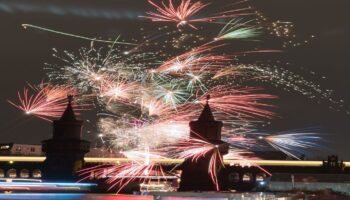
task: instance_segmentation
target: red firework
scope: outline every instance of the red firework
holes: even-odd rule
[[[205,104],[207,100],[207,96],[210,95],[210,99],[209,102],[211,107],[217,111],[231,115],[232,115],[238,118],[248,118],[259,117],[270,118],[274,116],[274,113],[264,108],[273,106],[271,105],[260,101],[264,100],[268,100],[277,98],[278,97],[269,94],[265,94],[257,93],[256,92],[262,89],[246,87],[248,88],[236,88],[229,86],[224,85],[222,86],[218,86],[210,90],[199,98],[199,102]]]
[[[218,163],[223,167],[225,166],[224,163],[222,156],[219,150],[219,146],[206,141],[203,139],[190,138],[190,139],[181,140],[174,146],[167,147],[167,152],[172,152],[172,156],[178,158],[190,160],[192,162],[197,162],[201,157],[208,156],[210,157],[208,169],[208,173],[210,176],[212,180],[215,185],[217,191],[220,191],[217,177],[217,173]]]
[[[193,2],[190,0],[181,0],[181,3],[177,6],[175,6],[172,0],[168,0],[168,5],[163,0],[160,6],[151,0],[147,0],[151,5],[156,8],[157,12],[146,12],[147,15],[142,17],[149,19],[155,22],[173,22],[177,24],[177,27],[187,25],[194,29],[198,28],[191,23],[202,22],[221,23],[216,21],[219,19],[224,19],[252,14],[245,11],[251,10],[251,7],[232,10],[227,11],[215,14],[215,15],[210,17],[196,18],[193,16],[210,4],[205,4],[199,1]]]
[[[179,6],[175,8],[174,4],[173,4],[172,0],[169,0],[167,6],[163,1],[161,7],[150,0],[148,0],[149,3],[157,9],[158,13],[154,12],[147,12],[148,16],[142,16],[145,18],[151,19],[152,21],[159,22],[173,22],[177,23],[177,27],[188,24],[191,28],[197,29],[197,28],[189,23],[193,21],[194,20],[189,21],[189,17],[190,17],[208,5],[209,4],[204,4],[200,2],[191,3],[191,0],[182,0],[180,5]],[[198,19],[194,21],[206,21],[208,20],[202,19]]]
[[[215,145],[205,141],[206,140],[191,138],[179,141],[175,146],[171,147],[170,148],[167,152],[172,152],[172,156],[183,159],[189,159],[193,162],[196,162],[199,158],[204,156],[211,151],[217,147]]]
[[[146,183],[151,180],[156,179],[160,180],[163,176],[165,180],[165,173],[160,165],[152,163],[148,164],[133,162],[127,162],[129,163],[124,163],[117,165],[102,165],[94,167],[81,170],[78,174],[83,178],[78,181],[80,182],[89,179],[92,173],[96,177],[106,178],[106,181],[109,185],[108,191],[114,188],[118,188],[117,194],[126,186],[130,183],[134,181],[139,181],[143,183]]]
[[[201,71],[204,68],[206,68],[206,71],[216,71],[227,64],[231,60],[228,56],[224,56],[212,55],[208,52],[223,45],[210,46],[204,45],[197,48],[170,59],[157,68],[155,72],[165,72],[175,74],[180,72],[184,72],[188,71],[197,72]]]
[[[33,91],[29,93],[29,88],[24,88],[22,93],[18,90],[18,103],[8,100],[9,103],[26,114],[35,116],[45,120],[50,121],[61,116],[67,105],[67,96],[76,94],[73,89],[69,87],[65,86],[42,85],[38,88],[29,86]],[[84,110],[84,105],[76,106],[78,105],[73,105],[76,110]]]
[[[133,161],[119,164],[114,165],[114,164],[105,165],[101,165],[89,168],[84,169],[79,172],[79,176],[82,177],[79,181],[83,181],[91,178],[91,173],[95,177],[106,178],[106,182],[109,186],[108,190],[110,190],[117,187],[118,188],[117,193],[118,193],[126,186],[130,183],[134,181],[138,181],[142,183],[146,183],[150,181],[155,179],[159,181],[162,179],[166,181],[166,175],[163,169],[160,165],[153,162],[151,160],[152,157],[159,158],[165,158],[160,155],[151,153],[147,151],[145,152],[134,151],[130,152],[124,152],[123,154]]]
[[[128,82],[127,80],[119,78],[105,78],[102,82],[100,88],[100,97],[104,98],[108,98],[108,103],[115,101],[124,102],[122,103],[130,104],[130,100],[138,90],[139,86],[136,82]]]

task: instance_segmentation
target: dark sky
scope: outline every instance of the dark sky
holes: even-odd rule
[[[51,129],[50,124],[37,119],[24,116],[8,104],[5,100],[16,98],[16,92],[25,86],[26,82],[39,83],[45,76],[43,68],[45,62],[54,63],[51,48],[75,50],[82,46],[88,46],[88,42],[75,39],[32,30],[23,30],[21,24],[25,23],[38,25],[93,37],[100,36],[104,38],[113,37],[120,33],[124,35],[136,34],[137,27],[150,25],[136,16],[150,9],[145,0],[84,0],[66,1],[58,0],[54,1],[26,0],[0,0],[0,65],[1,69],[0,78],[1,91],[0,96],[0,142],[37,143],[51,136]],[[317,72],[319,77],[325,76],[328,78],[316,80],[325,88],[334,89],[336,97],[342,98],[346,101],[345,105],[350,108],[350,95],[349,91],[350,81],[349,75],[350,71],[349,61],[350,55],[350,14],[350,2],[346,0],[258,0],[250,2],[271,19],[290,21],[294,23],[298,34],[307,35],[313,34],[317,37],[308,46],[291,49],[284,53],[283,57],[295,66],[301,67]],[[272,90],[280,96],[277,113],[281,116],[272,122],[271,128],[278,130],[284,130],[311,127],[319,127],[322,132],[327,133],[325,136],[326,144],[329,148],[324,154],[337,153],[344,159],[350,160],[350,132],[350,117],[343,112],[335,112],[328,109],[328,104],[318,104],[298,94]],[[221,6],[231,1],[223,0],[215,0],[215,6]],[[92,140],[96,137],[94,133],[85,133],[86,137]]]

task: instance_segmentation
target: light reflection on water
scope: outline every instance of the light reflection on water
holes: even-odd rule
[[[201,196],[196,195],[194,196],[191,195],[186,197],[182,197],[177,195],[174,196],[162,195],[161,196],[157,195],[155,197],[150,195],[149,196],[145,195],[141,196],[133,195],[127,195],[105,194],[96,194],[60,193],[15,193],[17,194],[11,193],[13,194],[0,194],[0,200],[155,200],[215,200],[225,200],[238,199],[251,200],[260,199],[258,200],[276,199],[276,195],[269,193],[254,193],[234,194],[234,197],[229,195],[229,196],[223,197],[222,194],[218,193],[217,197],[213,193],[209,196],[204,194]],[[285,197],[289,196],[285,194],[286,195],[281,195]],[[279,194],[278,197],[281,197]],[[283,199],[285,198],[278,198]]]
[[[44,193],[20,193],[16,194],[0,194],[0,199],[3,200],[103,200],[108,200],[117,199],[115,195],[108,195],[100,194],[102,195],[92,194],[80,194],[74,193],[76,194],[50,193],[52,194]]]

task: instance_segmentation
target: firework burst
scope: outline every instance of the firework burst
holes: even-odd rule
[[[95,47],[93,42],[89,48],[81,48],[77,55],[67,51],[65,51],[62,57],[55,48],[53,56],[57,58],[62,63],[59,65],[57,64],[53,65],[47,64],[46,70],[47,70],[50,81],[60,83],[64,82],[78,90],[82,93],[97,93],[101,88],[109,87],[119,80],[128,81],[139,81],[145,78],[145,73],[139,70],[143,67],[146,67],[153,64],[154,54],[152,53],[144,53],[128,55],[123,54],[120,49],[115,49],[113,45],[109,49]]]
[[[248,25],[250,21],[245,22],[241,22],[241,20],[233,19],[225,25],[218,35],[215,39],[216,40],[235,39],[249,39],[254,38],[260,35],[261,33],[261,29],[256,27],[252,25]]]
[[[108,191],[114,188],[118,188],[117,194],[126,186],[133,181],[138,181],[142,183],[146,183],[150,181],[155,179],[159,181],[162,180],[166,180],[166,174],[161,166],[151,161],[152,158],[165,158],[162,156],[154,153],[150,153],[148,148],[144,151],[122,152],[126,157],[132,160],[132,162],[128,162],[117,164],[102,165],[94,167],[84,169],[79,171],[80,181],[83,181],[90,178],[92,173],[96,177],[106,178],[106,181],[109,185]]]
[[[208,45],[204,45],[199,47],[192,50],[170,59],[158,67],[156,71],[164,73],[176,74],[189,71],[194,72],[202,71],[204,69],[211,71],[216,71],[219,67],[219,69],[227,64],[231,59],[227,56],[213,55],[209,52],[223,45],[210,46]]]
[[[127,103],[129,103],[131,98],[135,95],[133,94],[140,92],[139,90],[138,92],[139,85],[135,82],[127,82],[127,80],[119,79],[115,79],[109,80],[108,78],[104,78],[104,80],[102,81],[99,93],[101,98],[107,98],[109,103],[112,101],[117,101]]]
[[[322,139],[318,133],[313,133],[301,131],[289,131],[285,132],[280,132],[276,134],[266,135],[265,137],[264,135],[257,137],[265,141],[274,148],[284,153],[289,156],[298,160],[300,159],[300,155],[305,155],[306,150],[311,149],[319,149],[320,147],[321,146],[317,143]]]
[[[249,7],[226,11],[216,14],[210,17],[195,17],[196,14],[209,5],[210,4],[205,4],[200,1],[191,2],[193,0],[181,0],[181,3],[177,6],[174,5],[173,0],[168,0],[168,5],[163,1],[161,5],[159,5],[150,0],[147,0],[151,5],[156,8],[157,12],[146,12],[147,15],[142,17],[152,20],[154,22],[172,22],[177,24],[177,27],[185,26],[185,25],[189,26],[194,29],[198,29],[193,23],[203,22],[216,23],[221,23],[217,21],[220,19],[224,19],[248,15],[252,15],[254,13],[248,12],[252,9]]]
[[[19,90],[18,95],[18,103],[8,100],[9,103],[26,114],[35,116],[45,120],[51,121],[52,119],[56,119],[60,117],[65,109],[67,105],[67,96],[76,94],[73,89],[69,87],[65,86],[55,86],[42,84],[38,87],[34,87],[30,86],[29,88],[24,88],[22,94]],[[75,110],[79,111],[84,109],[87,105],[74,105]]]
[[[224,168],[224,164],[223,159],[219,149],[219,145],[213,144],[202,139],[192,138],[188,138],[190,139],[186,139],[178,141],[176,145],[167,147],[166,152],[171,152],[173,157],[180,158],[188,160],[192,162],[197,162],[201,158],[205,157],[209,157],[208,173],[213,182],[215,186],[217,191],[219,191],[219,185],[217,177],[217,173],[218,163]]]
[[[272,95],[266,94],[262,94],[256,93],[260,90],[257,88],[235,88],[227,86],[218,86],[213,88],[201,97],[200,96],[199,100],[203,105],[206,100],[207,96],[210,95],[210,100],[209,100],[211,107],[217,110],[227,114],[235,116],[238,118],[244,118],[251,117],[249,118],[257,117],[261,117],[270,118],[274,115],[273,112],[263,109],[272,105],[266,104],[258,101],[264,100],[275,99],[276,97]]]
[[[156,22],[173,22],[177,23],[177,27],[182,26],[187,24],[191,27],[195,29],[197,29],[196,27],[190,24],[189,23],[189,17],[195,14],[208,5],[209,4],[204,4],[200,2],[199,1],[195,3],[191,3],[191,0],[182,0],[180,5],[176,8],[175,7],[172,1],[173,0],[169,0],[168,5],[167,5],[163,2],[162,7],[156,4],[150,0],[148,0],[149,3],[157,9],[158,13],[154,12],[147,12],[148,16],[144,16],[144,17]],[[201,21],[203,20],[198,20]]]
[[[160,28],[149,36],[131,40],[143,43],[134,48],[129,48],[130,43],[119,42],[118,38],[114,41],[94,39],[27,24],[22,26],[92,41],[91,46],[87,48],[81,48],[76,54],[66,50],[61,55],[54,49],[54,55],[60,63],[45,66],[50,82],[65,86],[46,86],[30,93],[28,88],[18,93],[19,103],[9,102],[20,110],[44,119],[58,118],[66,106],[66,97],[68,93],[79,94],[94,98],[98,112],[97,124],[99,133],[109,147],[116,148],[133,162],[100,166],[80,171],[84,181],[91,172],[98,176],[107,178],[110,188],[117,187],[121,189],[131,182],[140,180],[144,182],[155,177],[163,177],[165,171],[151,159],[161,159],[165,157],[180,158],[195,162],[204,157],[209,157],[208,173],[218,190],[217,169],[224,165],[218,146],[201,138],[197,139],[189,138],[190,132],[188,122],[197,119],[208,100],[216,119],[223,122],[222,138],[230,148],[228,159],[241,159],[249,161],[256,158],[250,151],[264,141],[274,148],[294,158],[301,149],[318,147],[314,141],[319,139],[315,133],[288,132],[273,134],[260,134],[261,138],[252,134],[258,132],[257,126],[276,116],[271,110],[271,103],[277,97],[265,93],[259,88],[244,86],[246,82],[256,81],[265,82],[289,91],[293,90],[310,98],[327,99],[333,103],[338,103],[331,97],[331,91],[324,91],[316,84],[281,67],[241,63],[239,58],[253,54],[281,52],[277,50],[262,50],[256,47],[252,50],[240,49],[235,52],[227,52],[232,46],[229,42],[253,40],[263,32],[267,25],[251,19],[252,15],[250,7],[225,11],[206,16],[203,11],[211,5],[193,0],[180,0],[178,5],[174,0],[162,1],[159,5],[152,0],[148,0],[149,4],[157,10],[148,12],[143,17],[156,22],[168,22],[177,24],[177,29]],[[193,34],[186,31],[200,28],[197,24],[208,25],[213,26],[224,26],[221,30],[208,34],[206,28]],[[95,42],[109,44],[108,48],[97,48]],[[250,15],[248,22],[240,17]],[[143,28],[141,32],[150,33]],[[190,29],[181,29],[188,25]],[[206,98],[210,94],[210,101]]]

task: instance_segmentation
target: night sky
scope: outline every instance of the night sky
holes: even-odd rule
[[[41,140],[51,137],[51,127],[50,123],[31,117],[26,116],[8,104],[7,99],[16,99],[17,91],[22,88],[28,83],[38,83],[45,78],[44,63],[56,63],[52,55],[52,48],[66,49],[74,51],[82,46],[89,46],[89,42],[81,40],[35,30],[24,30],[20,24],[33,24],[92,37],[112,38],[119,34],[130,36],[136,34],[139,27],[160,25],[139,18],[144,12],[151,9],[145,0],[83,0],[67,1],[57,0],[53,1],[25,0],[0,0],[0,65],[1,69],[0,78],[1,91],[0,96],[0,142],[32,143],[39,144]],[[316,72],[316,76],[311,79],[320,84],[324,89],[334,89],[334,96],[345,101],[345,106],[350,108],[350,95],[349,91],[350,81],[349,75],[350,71],[349,61],[350,57],[350,14],[349,10],[350,4],[348,0],[258,0],[249,2],[266,16],[273,20],[291,21],[295,24],[297,35],[312,35],[316,36],[309,45],[290,49],[279,55],[292,64],[293,69],[290,69],[308,77],[310,71]],[[350,160],[350,131],[350,116],[344,111],[337,112],[330,109],[327,103],[318,103],[296,93],[288,93],[284,91],[271,88],[271,92],[279,96],[276,112],[281,116],[272,121],[270,129],[275,130],[285,130],[311,127],[315,127],[324,134],[326,148],[324,153],[317,153],[316,158],[321,159],[326,155],[334,153],[346,160]],[[97,140],[96,132],[84,132],[86,138],[92,141]],[[214,6],[222,6],[231,1],[225,0],[215,0]],[[93,124],[86,123],[86,130],[93,130]],[[95,113],[91,111],[84,117],[90,119]]]

